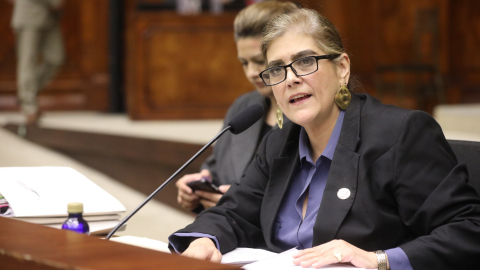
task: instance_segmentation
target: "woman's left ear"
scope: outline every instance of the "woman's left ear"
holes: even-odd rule
[[[340,57],[341,57],[341,59],[338,63],[337,61],[337,70],[339,77],[340,81],[340,85],[342,85],[348,83],[350,74],[350,60],[348,54],[344,53],[342,53]]]

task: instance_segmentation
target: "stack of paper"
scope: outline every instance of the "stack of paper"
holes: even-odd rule
[[[262,249],[246,248],[242,248],[240,247],[223,255],[221,262],[223,264],[232,264],[242,266],[243,269],[248,270],[262,270],[266,269],[287,270],[306,269],[293,264],[293,255],[299,251],[295,248],[280,253],[276,253]],[[168,244],[161,241],[146,238],[131,236],[112,237],[110,240],[122,243],[141,247],[169,253]],[[334,264],[321,267],[321,269],[338,270],[367,270],[363,268],[357,268],[349,264]]]
[[[126,244],[140,247],[150,249],[167,253],[170,253],[170,250],[168,248],[168,244],[164,242],[157,240],[147,238],[143,237],[129,236],[121,236],[117,237],[114,237],[110,238],[110,241],[113,241]]]
[[[83,203],[84,209],[84,217],[89,224],[91,233],[97,233],[100,231],[107,231],[115,226],[118,222],[120,218],[119,214],[125,212],[125,208],[118,200],[84,176],[72,168],[64,167],[7,167],[5,168],[0,168],[0,192],[5,198],[13,211],[13,216],[18,219],[30,222],[47,225],[59,228],[68,216],[67,207],[68,203],[73,202],[79,202]]]
[[[249,264],[276,256],[277,256],[277,253],[261,249],[243,248],[239,247],[234,250],[223,255],[221,263],[225,264],[246,265]]]
[[[293,264],[293,257],[291,257],[299,251],[295,248],[291,249],[275,255],[243,266],[242,268],[246,270],[261,270],[265,269],[288,270],[297,270],[306,269],[301,266]],[[321,267],[320,269],[339,270],[354,270],[352,269],[361,270],[367,270],[364,268],[357,268],[352,265],[348,264],[333,264]]]

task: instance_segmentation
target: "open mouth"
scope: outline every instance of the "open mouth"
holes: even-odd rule
[[[297,103],[309,98],[310,96],[311,98],[311,95],[301,94],[299,95],[297,95],[292,98],[292,99],[288,102],[292,104]]]

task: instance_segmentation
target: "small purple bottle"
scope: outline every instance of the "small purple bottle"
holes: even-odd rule
[[[69,203],[68,206],[68,211],[69,215],[66,221],[62,224],[62,229],[69,230],[79,233],[83,233],[88,234],[89,232],[89,228],[88,224],[83,218],[83,204],[81,203]]]

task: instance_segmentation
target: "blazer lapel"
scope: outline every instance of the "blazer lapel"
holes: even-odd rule
[[[269,248],[274,251],[279,252],[283,251],[278,247],[273,245],[272,240],[272,231],[274,222],[282,202],[282,199],[287,190],[300,163],[298,156],[298,138],[300,127],[294,124],[289,137],[289,138],[285,144],[283,151],[279,158],[274,159],[269,179],[262,204],[262,210],[261,221],[266,242]],[[283,147],[282,142],[277,147]]]
[[[236,163],[232,167],[234,171],[235,179],[241,179],[246,168],[249,163],[256,152],[257,142],[261,132],[262,126],[265,120],[263,116],[260,120],[259,120],[252,126],[243,132],[237,135],[234,135],[232,141],[232,153],[237,153],[234,158],[234,163]]]
[[[334,239],[337,232],[350,209],[354,201],[357,189],[357,176],[358,172],[359,154],[355,152],[359,141],[359,125],[361,110],[361,102],[359,98],[352,94],[352,102],[350,106],[346,111],[343,124],[338,143],[335,150],[321,204],[314,227],[313,238],[313,246],[319,245]],[[347,198],[338,194],[340,189],[347,189],[351,193]]]
[[[252,126],[242,133],[233,136],[232,144],[231,145],[233,153],[237,153],[234,158],[235,165],[233,164],[232,168],[237,179],[241,179],[246,168],[256,153],[256,149],[258,141],[262,131],[263,124],[265,121],[265,116],[264,116],[259,120]],[[291,121],[288,118],[284,116],[284,126]],[[276,126],[272,129],[277,129],[278,127]]]

